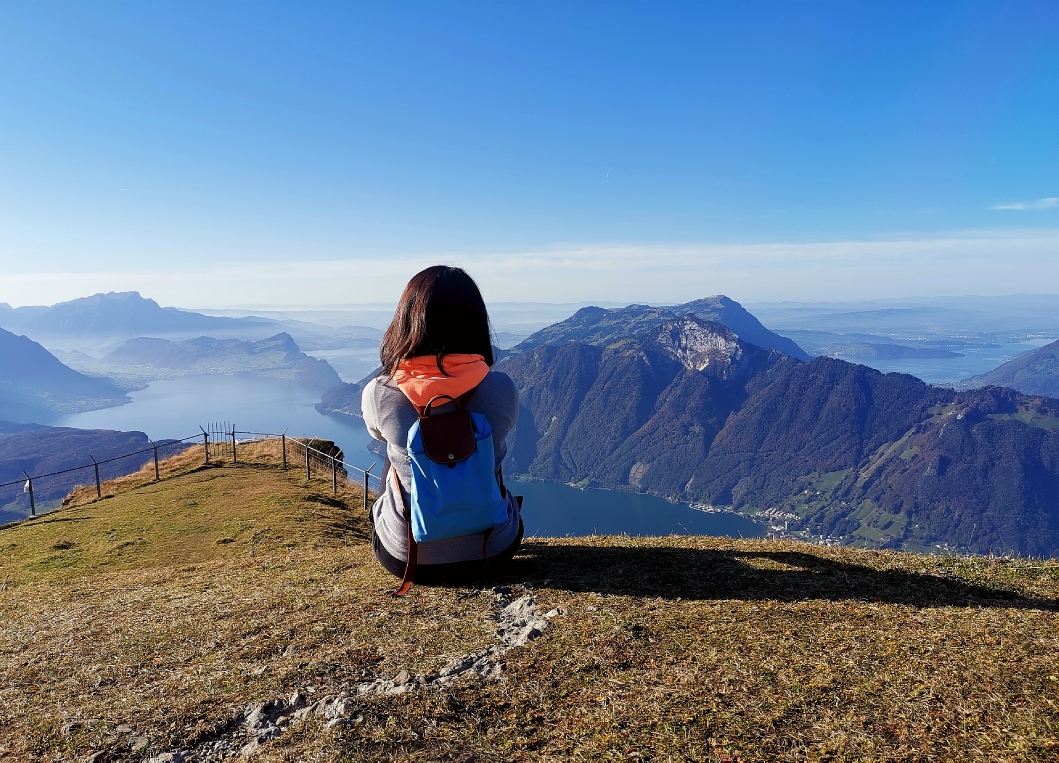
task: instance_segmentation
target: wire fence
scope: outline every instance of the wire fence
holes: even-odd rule
[[[161,480],[160,461],[188,451],[201,442],[203,465],[224,461],[239,464],[240,447],[266,440],[279,440],[281,468],[304,468],[306,480],[330,478],[333,493],[337,495],[340,485],[344,488],[354,485],[362,489],[365,507],[372,488],[381,489],[383,476],[371,472],[376,463],[364,469],[345,462],[342,450],[332,442],[309,438],[288,437],[286,433],[239,431],[229,422],[211,422],[197,434],[175,440],[151,441],[149,447],[99,460],[89,456],[92,462],[39,474],[23,471],[23,476],[0,484],[0,524],[46,513],[61,506],[64,498],[80,488],[94,489],[97,499],[102,497],[104,484],[152,466],[154,480]],[[244,460],[250,454],[243,448]]]

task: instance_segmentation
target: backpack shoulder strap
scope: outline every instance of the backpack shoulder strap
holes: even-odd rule
[[[400,515],[405,521],[407,529],[407,558],[404,576],[398,588],[393,592],[393,596],[404,596],[413,586],[417,562],[417,545],[413,537],[411,517],[405,506],[401,486],[395,469],[391,468],[390,472],[393,476],[394,493]]]

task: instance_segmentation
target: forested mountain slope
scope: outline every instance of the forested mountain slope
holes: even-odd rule
[[[1059,402],[994,388],[964,393],[933,387],[911,376],[889,373],[822,357],[807,363],[748,344],[717,323],[646,310],[628,314],[628,330],[623,336],[616,316],[603,316],[577,341],[565,341],[554,326],[525,341],[528,350],[500,364],[517,383],[522,407],[511,458],[511,470],[543,479],[634,490],[772,516],[796,532],[861,545],[920,548],[942,545],[981,552],[1059,553]]]

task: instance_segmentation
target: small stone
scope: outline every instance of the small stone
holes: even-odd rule
[[[256,737],[258,741],[263,742],[281,735],[282,731],[278,726],[270,724],[259,731]]]
[[[289,709],[298,709],[305,705],[305,697],[300,692],[296,692],[290,696],[287,701],[287,705]]]
[[[61,727],[61,733],[65,736],[69,735],[72,732],[82,728],[84,724],[79,721],[66,721]]]
[[[268,669],[268,665],[263,665],[256,668],[251,671],[255,677],[259,677],[263,675]]]
[[[126,724],[120,724],[115,728],[115,732],[122,734],[128,734],[133,732],[133,728]]]
[[[410,683],[411,679],[411,674],[406,670],[402,670],[394,677],[394,685],[402,685]]]
[[[245,719],[245,723],[248,727],[255,728],[265,725],[269,722],[268,716],[266,711],[267,707],[267,703],[258,703],[249,707]]]
[[[340,699],[336,699],[325,707],[324,713],[325,717],[332,719],[340,718],[344,716],[348,713],[349,706],[346,700]]]
[[[183,754],[179,752],[165,752],[148,759],[148,763],[182,763],[185,759]]]
[[[249,756],[254,754],[259,751],[262,745],[259,741],[255,738],[241,748],[240,754],[244,756]]]
[[[149,739],[145,736],[134,736],[129,739],[128,745],[132,752],[139,752],[145,749],[149,744]]]
[[[102,763],[106,755],[106,751],[97,751],[89,754],[85,759],[85,763]]]

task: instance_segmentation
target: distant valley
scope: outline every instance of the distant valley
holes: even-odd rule
[[[953,384],[972,376],[984,374],[1012,357],[1059,338],[1059,295],[1015,295],[1007,297],[944,297],[857,303],[773,303],[750,305],[750,310],[774,331],[792,339],[813,356],[827,356],[868,365],[883,371],[909,373],[934,384]]]
[[[82,363],[87,369],[129,382],[143,381],[189,375],[249,373],[269,378],[287,379],[309,389],[322,391],[341,383],[340,377],[327,362],[306,355],[288,334],[282,333],[262,340],[217,339],[210,337],[202,337],[176,342],[159,338],[140,337],[128,340],[99,360],[80,358],[73,361]]]

